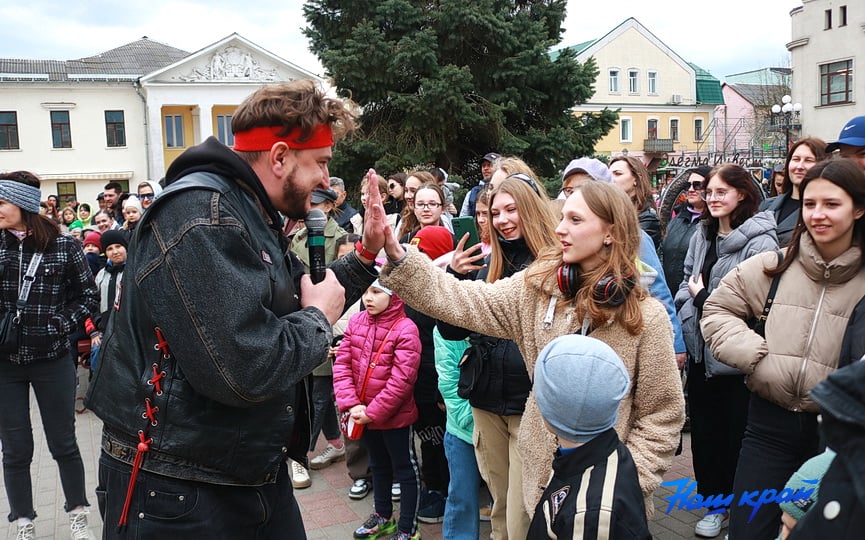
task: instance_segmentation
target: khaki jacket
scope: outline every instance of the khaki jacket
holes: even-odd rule
[[[573,310],[562,297],[555,283],[540,284],[527,282],[524,271],[492,283],[470,280],[460,281],[435,266],[411,246],[408,255],[398,266],[387,264],[381,276],[382,284],[394,290],[413,308],[448,323],[491,336],[511,339],[518,345],[531,377],[537,356],[544,346],[557,336],[579,332],[582,321],[573,316]],[[632,381],[631,392],[621,402],[615,427],[619,437],[632,453],[650,516],[652,511],[652,494],[671,464],[684,420],[684,400],[674,354],[672,328],[664,306],[649,296],[641,303],[644,323],[643,331],[638,335],[631,335],[616,322],[593,330],[590,335],[605,342],[618,353],[627,368]],[[550,477],[554,452],[557,447],[555,436],[545,428],[534,397],[529,394],[519,433],[519,447],[523,464],[523,494],[527,512],[532,515]],[[545,323],[552,298],[555,305],[549,325]]]
[[[704,304],[701,326],[703,335],[716,359],[745,373],[747,386],[758,395],[790,411],[819,412],[818,408],[809,395],[812,388],[837,368],[842,340],[852,311],[865,293],[865,271],[860,265],[862,253],[858,247],[852,247],[832,261],[826,262],[820,256],[810,236],[807,232],[800,239],[800,251],[795,261],[782,275],[765,328],[765,340],[749,328],[745,321],[762,311],[772,279],[763,273],[764,268],[774,268],[778,263],[774,252],[760,254],[744,261],[726,275]]]

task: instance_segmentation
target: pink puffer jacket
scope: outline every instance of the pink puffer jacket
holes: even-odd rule
[[[413,395],[419,365],[421,345],[416,324],[405,316],[403,301],[393,293],[388,309],[375,316],[370,316],[368,312],[362,311],[351,317],[338,351],[333,368],[333,380],[338,409],[343,412],[362,402],[359,397],[368,366],[375,356],[388,332],[392,328],[367,384],[363,402],[367,405],[366,414],[373,420],[368,429],[395,429],[413,424],[419,416]]]

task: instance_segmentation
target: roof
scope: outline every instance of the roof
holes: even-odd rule
[[[724,100],[720,81],[709,72],[693,63],[688,63],[696,71],[696,102],[703,104],[724,104]]]
[[[766,106],[765,102],[768,98],[767,86],[762,84],[728,84],[726,85],[733,90],[754,106]]]
[[[729,84],[747,84],[772,85],[783,84],[789,86],[792,73],[792,69],[787,67],[769,67],[735,74],[727,75],[724,80]]]
[[[578,54],[584,50],[597,41],[597,39],[593,39],[585,42],[570,46],[564,47],[549,52],[550,60],[554,62],[556,61],[560,53],[564,50],[570,49],[576,54]]]
[[[143,75],[155,71],[189,56],[190,53],[150,39],[145,36],[141,39],[113,49],[88,57],[64,61],[50,60],[0,59],[0,80],[43,80],[57,82],[72,80],[134,80]]]

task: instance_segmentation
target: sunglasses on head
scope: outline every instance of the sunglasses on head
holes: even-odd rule
[[[703,188],[704,182],[700,180],[696,180],[698,181],[694,181],[688,182],[689,188],[694,190],[695,191],[701,191]]]

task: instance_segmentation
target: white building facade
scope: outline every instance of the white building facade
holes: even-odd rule
[[[230,130],[232,112],[246,97],[263,84],[301,79],[323,80],[235,34],[192,54],[145,38],[89,58],[66,61],[49,61],[0,59],[0,171],[29,170],[42,178],[43,197],[56,192],[62,200],[71,195],[81,202],[94,203],[107,182],[115,181],[134,192],[141,181],[159,181],[172,161],[185,150],[212,135],[228,145],[233,143]]]

